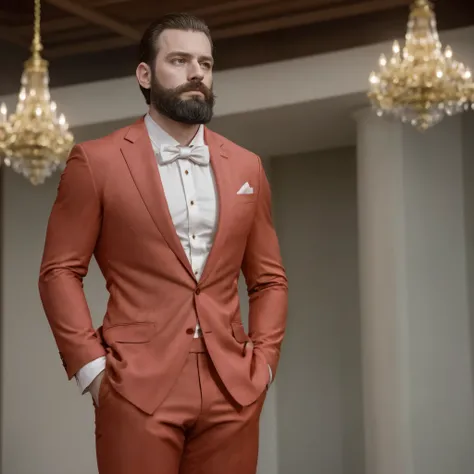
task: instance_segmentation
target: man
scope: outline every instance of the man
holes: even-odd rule
[[[137,79],[150,111],[134,124],[101,139],[74,146],[61,179],[49,222],[39,284],[41,298],[68,377],[75,377],[82,393],[91,392],[96,412],[96,449],[100,474],[249,474],[256,473],[259,419],[268,385],[276,373],[285,326],[287,309],[287,282],[271,217],[270,189],[259,158],[203,126],[212,119],[214,96],[212,89],[213,54],[209,29],[201,20],[186,14],[171,14],[149,26],[141,42]],[[106,280],[109,298],[102,327],[94,331],[82,284],[93,254]],[[249,333],[242,326],[237,287],[240,269],[245,276],[249,297]]]

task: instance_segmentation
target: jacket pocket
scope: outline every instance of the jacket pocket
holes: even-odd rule
[[[250,340],[249,336],[248,336],[242,323],[238,322],[232,322],[231,324],[232,328],[232,332],[234,337],[237,342],[242,343],[249,342]]]
[[[104,338],[108,344],[117,343],[146,343],[150,341],[154,335],[156,330],[154,322],[138,322],[136,323],[119,324],[110,326],[103,331]]]

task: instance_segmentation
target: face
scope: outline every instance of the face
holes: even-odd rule
[[[155,108],[159,113],[181,123],[192,124],[202,124],[207,123],[212,119],[215,97],[212,91],[212,77],[213,61],[211,44],[206,35],[200,32],[175,30],[165,30],[160,36],[158,43],[158,52],[153,70],[141,62],[137,70],[137,76],[141,85],[151,90],[150,95],[151,106]]]

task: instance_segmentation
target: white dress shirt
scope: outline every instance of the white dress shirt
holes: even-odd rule
[[[160,154],[160,146],[180,146],[178,142],[170,136],[147,114],[145,118],[145,123],[157,160],[161,180],[172,220],[181,243],[189,260],[196,277],[199,280],[213,243],[216,231],[218,204],[214,174],[210,165],[198,164],[189,159],[180,158],[169,162],[164,162]],[[105,369],[105,357],[101,357],[87,364],[77,372],[76,379],[80,390],[83,394],[97,375]],[[201,124],[189,147],[205,145],[204,140],[204,128]],[[201,331],[198,323],[195,329],[194,337],[201,337]],[[270,367],[270,382],[272,377]]]

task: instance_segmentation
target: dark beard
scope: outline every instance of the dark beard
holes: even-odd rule
[[[150,93],[150,101],[152,106],[161,114],[177,122],[193,125],[198,124],[206,124],[210,122],[213,116],[213,109],[215,101],[215,96],[211,90],[200,81],[192,81],[176,88],[170,89],[165,88],[161,85],[156,77],[153,77],[153,81]],[[202,93],[205,97],[191,97],[188,99],[181,99],[180,95],[185,92],[198,91]]]

